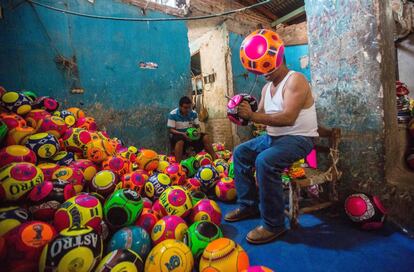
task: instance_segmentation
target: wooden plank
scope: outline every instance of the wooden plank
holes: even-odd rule
[[[280,24],[288,22],[304,14],[305,14],[305,6],[303,6],[299,8],[282,17],[278,19],[273,22],[272,21],[272,26],[274,27]]]
[[[260,6],[252,9],[255,10],[273,21],[277,20],[278,18],[271,10],[263,6]],[[249,6],[255,4],[257,4],[257,1],[251,0],[236,0],[236,2],[238,2],[245,6]]]
[[[334,203],[332,202],[322,202],[324,203],[319,203],[315,205],[308,207],[301,208],[300,211],[301,214],[305,213],[309,213],[314,212],[319,210],[324,209],[332,205]]]

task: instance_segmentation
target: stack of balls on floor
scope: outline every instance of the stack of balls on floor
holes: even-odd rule
[[[234,201],[236,197],[231,154],[221,143],[213,145],[220,159],[213,161],[208,153],[202,152],[177,164],[173,156],[161,155],[150,149],[138,149],[133,146],[126,147],[118,140],[99,130],[94,118],[88,116],[79,108],[60,109],[57,101],[50,97],[38,97],[32,92],[7,92],[1,92],[0,134],[1,145],[0,156],[0,260],[4,271],[194,271],[272,271],[265,267],[249,267],[249,259],[243,248],[232,240],[224,237],[220,227],[222,215],[217,201]]]

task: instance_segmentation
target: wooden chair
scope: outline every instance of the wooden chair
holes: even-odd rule
[[[337,166],[339,159],[339,153],[338,148],[341,138],[341,128],[334,128],[330,129],[319,126],[318,129],[319,137],[315,146],[316,151],[319,156],[323,155],[327,156],[329,168],[325,171],[319,169],[305,168],[306,178],[298,179],[292,179],[289,184],[289,208],[287,212],[290,220],[290,224],[291,228],[298,228],[298,218],[300,213],[308,213],[326,208],[338,201],[337,183],[343,173],[337,168]],[[308,207],[300,208],[299,201],[301,189],[314,185],[320,185],[326,183],[330,187],[328,201],[318,203]],[[326,139],[328,145],[323,145],[323,139]]]

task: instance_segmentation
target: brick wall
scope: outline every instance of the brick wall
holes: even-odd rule
[[[223,118],[219,119],[209,119],[207,123],[206,130],[206,131],[210,136],[212,141],[217,143],[218,142],[224,143],[226,148],[231,149],[232,149],[233,145],[233,142],[232,129],[230,121],[226,118]]]
[[[292,25],[278,27],[275,31],[279,34],[286,45],[290,45],[307,44],[308,42],[307,27],[307,23],[306,21],[301,23]]]

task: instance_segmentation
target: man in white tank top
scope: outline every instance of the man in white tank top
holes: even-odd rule
[[[263,87],[258,112],[252,112],[248,103],[244,102],[238,108],[239,115],[244,118],[267,126],[267,134],[253,139],[236,147],[233,156],[238,203],[240,207],[226,214],[224,220],[233,222],[260,215],[263,223],[248,233],[246,238],[249,243],[260,244],[272,241],[285,232],[283,189],[281,178],[283,170],[299,159],[305,158],[313,148],[313,138],[318,136],[315,103],[308,81],[301,73],[290,71],[283,63],[276,71],[265,76],[268,83]],[[254,170],[256,170],[256,177],[259,189],[257,189],[254,177]]]

